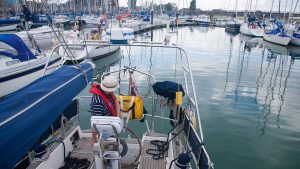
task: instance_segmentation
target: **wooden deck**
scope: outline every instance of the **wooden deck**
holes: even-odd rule
[[[153,140],[159,140],[164,141],[168,138],[166,135],[154,133],[147,133],[143,138],[141,155],[139,159],[139,162],[134,165],[129,165],[125,163],[129,161],[134,161],[138,155],[139,145],[136,139],[124,139],[128,147],[128,151],[126,155],[121,159],[121,168],[124,169],[166,169],[166,161],[167,151],[165,154],[164,159],[154,160],[152,155],[145,153],[149,149],[157,149],[157,146],[151,144],[150,141]],[[92,138],[83,137],[77,142],[76,146],[70,155],[71,158],[86,159],[90,162],[89,169],[95,169],[94,158],[92,147],[90,144]],[[176,158],[180,152],[179,145],[175,138],[172,145],[174,157]],[[39,166],[40,162],[30,165],[29,169],[33,169]],[[56,145],[51,148],[51,152],[57,147]]]
[[[94,163],[94,158],[91,144],[91,138],[87,138],[83,137],[77,142],[76,147],[71,153],[70,156],[71,158],[86,159],[90,162],[90,166],[89,167],[90,169],[94,169],[95,168]]]
[[[154,160],[152,156],[146,153],[146,150],[151,148],[152,149],[156,149],[157,147],[151,144],[150,141],[144,141],[142,145],[143,148],[140,162],[138,169],[161,169],[165,168],[165,157],[164,159]]]

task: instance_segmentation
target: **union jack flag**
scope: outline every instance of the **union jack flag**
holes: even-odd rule
[[[136,86],[131,74],[130,73],[129,82],[129,86],[130,94],[134,96],[138,96],[139,94],[137,87],[138,86]]]

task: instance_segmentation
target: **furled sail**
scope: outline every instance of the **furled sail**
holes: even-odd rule
[[[40,137],[59,116],[62,112],[71,102],[74,97],[87,86],[87,83],[92,79],[93,69],[90,63],[81,63],[79,67],[73,66],[63,66],[52,73],[37,80],[15,92],[1,99],[0,102],[0,162],[2,169],[13,168],[26,154],[34,145],[38,141]]]

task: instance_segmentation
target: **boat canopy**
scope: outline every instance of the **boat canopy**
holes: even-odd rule
[[[283,29],[283,26],[281,22],[280,22],[276,19],[274,19],[274,23],[276,24],[278,28]]]
[[[82,69],[75,66],[63,66],[54,72],[35,81],[13,93],[6,96],[0,100],[0,159],[1,169],[11,169],[27,154],[39,140],[41,136],[55,121],[78,94],[85,88],[92,77],[93,69],[90,63],[82,63],[78,66]]]
[[[17,55],[4,51],[0,51],[0,54],[11,58],[14,59],[19,59],[21,63],[22,62],[34,59],[36,59],[36,57],[30,50],[20,37],[16,35],[12,34],[0,34],[0,42],[2,42],[8,45],[13,48],[17,51]]]

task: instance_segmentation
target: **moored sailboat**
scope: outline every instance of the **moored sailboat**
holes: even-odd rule
[[[264,40],[274,43],[286,46],[287,45],[290,43],[291,39],[292,38],[284,33],[282,28],[283,28],[281,23],[275,19],[274,22],[277,26],[277,28],[269,32],[266,32],[263,37]]]
[[[299,26],[297,31],[293,32],[291,39],[291,44],[298,46],[300,46],[300,26]]]
[[[66,120],[66,109],[70,113],[79,115],[83,109],[78,107],[92,97],[85,96],[72,99],[79,93],[91,78],[88,65],[84,69],[73,66],[72,72],[76,72],[76,76],[65,79],[61,76],[55,77],[66,72],[60,69],[50,76],[56,80],[63,78],[64,83],[57,85],[51,85],[50,90],[55,92],[40,93],[33,105],[28,110],[25,106],[12,111],[9,115],[13,115],[21,109],[23,113],[16,118],[4,117],[0,119],[0,130],[1,136],[7,136],[8,132],[3,132],[16,122],[22,118],[28,118],[30,114],[39,112],[47,102],[51,102],[43,113],[37,116],[33,116],[35,125],[30,125],[32,121],[28,122],[21,128],[27,131],[35,131],[30,139],[23,140],[27,134],[21,135],[18,140],[19,129],[14,136],[2,141],[0,153],[5,153],[9,146],[3,147],[12,143],[15,147],[11,149],[6,158],[0,159],[5,168],[13,167],[19,160],[31,158],[31,162],[24,165],[29,168],[56,168],[82,165],[86,168],[94,168],[98,169],[107,168],[115,169],[128,168],[158,169],[183,167],[207,169],[212,169],[213,165],[205,148],[199,110],[193,82],[193,75],[186,52],[181,48],[175,45],[170,45],[157,42],[133,42],[129,44],[107,44],[118,46],[122,45],[133,48],[164,48],[164,50],[176,50],[180,57],[173,57],[180,60],[176,72],[181,72],[184,78],[180,80],[176,78],[168,77],[167,81],[161,81],[152,74],[142,71],[139,65],[133,65],[129,63],[124,66],[96,76],[98,80],[102,80],[106,75],[120,76],[119,86],[128,89],[128,83],[132,95],[121,95],[117,98],[139,98],[140,102],[134,102],[135,108],[127,107],[120,99],[121,111],[120,117],[92,116],[89,122],[99,137],[96,143],[91,145],[91,130],[84,130],[78,123],[78,119]],[[150,86],[150,92],[153,96],[139,94],[134,81],[134,75],[145,76]],[[55,135],[51,132],[42,136],[43,132],[47,132],[58,117],[60,121],[55,129]],[[156,126],[171,123],[169,132],[158,131]],[[32,83],[31,89],[35,85],[48,85],[46,77],[40,80],[41,84]],[[138,123],[143,126],[143,132],[141,128],[130,128],[131,123]],[[167,109],[175,116],[166,117],[161,113]],[[152,110],[152,114],[146,114],[144,109]],[[146,117],[143,124],[138,121],[142,117]],[[6,105],[5,110],[14,105]],[[137,135],[137,131],[142,132],[142,136]],[[19,150],[20,143],[25,146]],[[166,103],[164,107],[160,107],[161,103]],[[51,112],[51,118],[46,115]],[[119,134],[123,130],[125,135]],[[5,160],[12,157],[14,160]],[[1,105],[7,102],[0,102]]]
[[[16,35],[12,34],[1,34],[0,37],[1,46],[0,57],[0,88],[5,90],[0,90],[0,97],[11,93],[25,86],[35,80],[41,77],[43,73],[43,70],[47,62],[49,57],[49,53],[45,52],[41,52],[39,48],[35,49],[37,53],[33,53],[22,40],[21,38]],[[51,59],[49,64],[54,67],[47,72],[47,73],[51,72],[55,66],[61,63],[61,55],[54,55]]]

